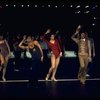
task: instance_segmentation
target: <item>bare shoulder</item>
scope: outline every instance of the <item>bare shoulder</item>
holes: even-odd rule
[[[5,42],[5,40],[1,40],[0,43],[1,44]]]
[[[32,42],[35,44],[38,44],[38,41],[36,40]]]

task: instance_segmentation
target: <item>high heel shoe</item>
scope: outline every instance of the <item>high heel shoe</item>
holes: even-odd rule
[[[5,83],[6,79],[6,78],[2,77],[2,79]]]
[[[47,81],[48,81],[49,75],[48,73],[45,79]]]
[[[51,80],[53,81],[57,81],[57,79],[52,77]]]
[[[48,78],[46,76],[45,80],[48,81]]]
[[[84,85],[85,84],[85,80],[84,79],[80,79],[80,83]]]

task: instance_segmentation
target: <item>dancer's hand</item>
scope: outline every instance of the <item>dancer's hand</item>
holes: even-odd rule
[[[81,29],[82,26],[80,24],[77,28],[77,29]]]
[[[76,33],[80,33],[79,32],[82,26],[80,25],[79,25],[76,30]]]
[[[60,52],[60,58],[62,56],[62,52]]]
[[[42,55],[41,60],[43,63],[43,57]]]
[[[51,32],[51,29],[48,29],[45,34],[47,34]]]
[[[24,41],[26,39],[26,35],[24,35],[23,38]]]
[[[90,57],[88,57],[89,62],[92,62],[92,58]]]

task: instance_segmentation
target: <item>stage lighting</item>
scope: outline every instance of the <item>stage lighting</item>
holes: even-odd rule
[[[92,7],[92,9],[95,9],[97,7]]]
[[[50,7],[50,5],[47,6]]]
[[[95,9],[99,6],[97,5],[96,5],[91,8],[94,9]]]
[[[90,6],[88,5],[86,6],[84,7],[87,8]]]
[[[70,5],[70,7],[73,7],[73,5]]]
[[[92,26],[95,26],[97,24],[93,23],[92,22]]]
[[[91,11],[85,11],[87,12],[83,12],[85,13],[89,13]]]
[[[77,11],[74,13],[78,14],[76,13],[81,13],[81,11]]]
[[[28,8],[30,5],[27,5]]]
[[[6,4],[6,7],[8,7],[8,4]]]
[[[24,5],[20,5],[23,7],[24,7]]]
[[[58,6],[55,6],[56,9]]]
[[[80,8],[80,5],[79,5],[77,6],[76,7],[76,8]]]
[[[63,8],[65,5],[62,5]]]
[[[95,16],[93,19],[97,19]]]
[[[37,7],[37,5],[34,6]]]
[[[98,5],[95,5],[95,7],[98,7]]]
[[[16,5],[13,6],[16,7]]]

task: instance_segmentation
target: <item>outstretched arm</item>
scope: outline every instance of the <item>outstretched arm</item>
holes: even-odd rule
[[[51,32],[51,30],[49,28],[42,37],[41,35],[41,39],[44,40],[48,45],[49,43],[49,42],[45,37],[47,34]]]
[[[27,49],[29,47],[27,46],[23,46],[24,41],[25,43],[26,36],[24,36],[22,41],[20,42],[18,46],[22,49]]]
[[[77,43],[78,43],[78,41],[79,39],[74,37],[77,35],[78,35],[79,32],[81,28],[81,26],[79,25],[76,30],[76,31],[71,37],[71,39]]]
[[[74,33],[71,37],[71,39],[77,43],[78,43],[78,40],[75,36],[79,33]]]

